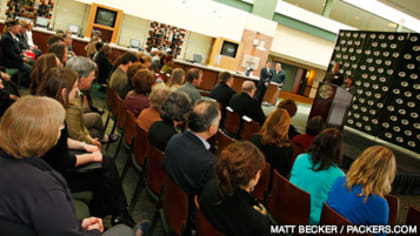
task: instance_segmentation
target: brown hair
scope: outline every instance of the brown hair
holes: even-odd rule
[[[226,82],[231,78],[233,77],[231,73],[229,72],[223,72],[221,73],[220,73],[218,77],[219,77],[219,81],[222,82]]]
[[[265,157],[257,147],[248,141],[243,142],[236,142],[226,147],[222,152],[216,164],[216,175],[220,189],[224,195],[232,196],[236,189],[243,187],[246,187],[259,171],[263,169],[265,165]]]
[[[48,47],[51,47],[53,44],[58,43],[64,43],[64,39],[63,39],[62,35],[58,34],[54,35],[52,35],[49,39],[47,43]]]
[[[333,128],[329,128],[324,130],[318,135],[314,138],[312,146],[307,150],[311,154],[312,162],[313,160],[313,165],[312,169],[315,171],[319,171],[329,169],[330,166],[335,165],[339,166],[341,164],[342,154],[342,133],[337,129]],[[314,167],[320,164],[317,168]]]
[[[373,194],[383,197],[391,192],[392,184],[395,177],[396,167],[396,161],[393,152],[388,148],[381,146],[372,146],[363,151],[363,153],[355,160],[347,173],[347,177],[346,184],[350,191],[354,185],[362,185],[362,192],[358,195],[361,196],[365,195],[365,203],[370,195]]]
[[[297,110],[297,106],[294,100],[290,99],[287,99],[282,101],[278,104],[277,108],[282,108],[287,110],[290,116],[291,117],[292,117],[296,114]]]
[[[182,85],[184,81],[183,81],[185,73],[185,71],[181,68],[178,68],[174,69],[170,78],[167,83],[167,86],[171,88],[172,87],[178,85]]]
[[[48,52],[53,53],[57,56],[57,57],[64,65],[64,61],[63,60],[65,55],[66,49],[66,45],[64,43],[60,42],[59,43],[55,43],[49,47]]]
[[[19,99],[6,110],[0,122],[0,146],[2,150],[16,158],[39,157],[43,156],[47,151],[57,143],[59,132],[59,128],[63,125],[65,117],[65,111],[62,105],[50,98],[44,97],[25,96]]]
[[[37,58],[34,65],[33,70],[31,74],[30,93],[33,95],[35,95],[37,89],[41,83],[43,77],[48,71],[50,69],[58,66],[57,63],[56,59],[56,55],[53,53],[46,53]]]
[[[316,117],[312,117],[307,123],[306,130],[306,134],[313,136],[315,136],[319,134],[320,132],[326,128],[326,125],[322,117],[320,116],[314,116]]]
[[[49,70],[45,76],[39,88],[38,87],[37,95],[50,97],[55,99],[61,103],[65,107],[67,107],[69,103],[68,97],[70,92],[73,88],[74,84],[78,81],[78,73],[68,68],[60,68],[56,67]],[[64,87],[66,91],[64,98],[61,92]]]
[[[137,94],[146,94],[150,92],[153,84],[155,80],[155,75],[151,71],[144,69],[139,69],[132,78],[132,85],[134,89]]]
[[[292,145],[289,139],[288,135],[290,124],[290,117],[288,113],[285,109],[278,109],[273,112],[270,115],[264,123],[262,127],[259,132],[261,136],[261,141],[263,145],[274,145],[279,147],[288,146]]]
[[[192,80],[198,79],[200,75],[201,72],[202,74],[202,71],[198,69],[194,68],[192,68],[188,70],[186,76],[186,80],[191,83],[194,81]]]
[[[137,62],[138,63],[135,63],[129,66],[127,70],[127,77],[129,81],[132,81],[133,76],[135,75],[137,71],[141,69],[145,69],[145,68],[141,63]]]

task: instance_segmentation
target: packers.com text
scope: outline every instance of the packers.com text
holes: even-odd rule
[[[417,225],[359,225],[271,225],[270,230],[271,234],[416,234],[419,232],[417,226]]]

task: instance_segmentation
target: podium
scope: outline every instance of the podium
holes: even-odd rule
[[[280,84],[279,84],[275,82],[270,82],[263,99],[264,102],[267,102],[273,105],[273,106],[276,105],[277,101],[278,100],[280,91],[281,91]]]
[[[354,95],[347,91],[343,88],[333,84],[325,82],[320,82],[316,96],[314,100],[309,117],[309,119],[316,116],[321,116],[326,122],[327,126],[340,129],[343,129],[348,112],[348,110],[351,105]]]

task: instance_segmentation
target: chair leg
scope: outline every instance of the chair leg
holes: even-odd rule
[[[104,127],[105,132],[106,131],[110,118],[111,115],[109,111]]]
[[[131,159],[127,159],[127,161],[122,172],[121,177],[121,182],[123,182],[125,177],[127,174],[130,167],[131,161]]]
[[[119,141],[118,142],[117,148],[113,158],[115,162],[117,160],[120,148],[121,148],[122,142],[123,137],[121,136]],[[108,148],[110,145],[111,144],[108,144]]]
[[[135,190],[132,198],[130,202],[129,209],[130,212],[132,212],[135,208],[137,201],[139,197],[142,192],[143,188],[142,187],[143,185],[142,176],[140,176],[138,183]]]

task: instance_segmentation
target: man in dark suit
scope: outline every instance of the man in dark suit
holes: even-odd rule
[[[225,116],[225,109],[229,104],[229,102],[231,98],[236,92],[232,88],[234,80],[232,75],[228,72],[223,72],[219,74],[219,79],[220,83],[213,87],[213,88],[210,93],[209,97],[213,98],[214,99],[222,105],[222,115],[221,124],[223,124]]]
[[[17,35],[20,33],[20,23],[16,20],[11,20],[6,23],[7,29],[0,41],[3,53],[1,60],[1,64],[6,67],[11,68],[16,68],[20,70],[21,76],[21,82],[25,84],[25,85],[29,85],[30,79],[30,75],[32,71],[32,67],[27,63],[31,60],[29,58],[23,55],[23,52]]]
[[[242,85],[242,92],[233,96],[230,101],[229,105],[233,110],[241,115],[245,115],[249,117],[255,121],[260,123],[262,125],[266,118],[263,112],[259,103],[253,97],[255,93],[256,89],[254,82],[250,81],[245,81]]]
[[[337,62],[336,62],[333,67],[331,72],[328,72],[325,78],[325,82],[331,83],[336,85],[338,86],[342,86],[344,83],[344,77],[342,73],[340,71],[341,67],[341,63]]]
[[[266,65],[266,67],[262,68],[260,72],[260,79],[258,84],[258,88],[257,99],[258,103],[261,104],[264,98],[265,93],[270,82],[272,78],[273,74],[272,62],[267,62]]]
[[[163,167],[176,184],[191,196],[195,195],[200,193],[202,188],[210,178],[214,176],[214,170],[216,158],[209,150],[211,145],[206,141],[217,132],[220,121],[220,113],[216,102],[209,100],[199,100],[195,105],[192,112],[189,116],[188,121],[189,130],[186,130],[184,133],[173,136],[170,140],[165,150],[165,154],[163,160]]]

